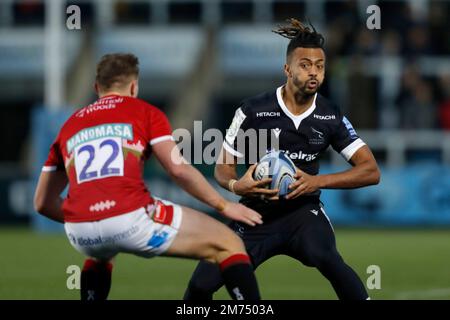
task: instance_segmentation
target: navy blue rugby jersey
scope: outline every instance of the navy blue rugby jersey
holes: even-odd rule
[[[319,158],[327,149],[331,145],[334,150],[339,153],[348,161],[358,149],[365,145],[356,132],[352,125],[346,117],[342,115],[338,107],[320,94],[316,93],[312,104],[302,115],[295,115],[290,112],[283,101],[281,92],[282,86],[275,91],[264,93],[241,102],[229,128],[223,145],[224,149],[238,158],[238,163],[244,163],[247,167],[256,162],[266,153],[272,149],[284,151],[292,160],[298,168],[311,175],[319,174]]]

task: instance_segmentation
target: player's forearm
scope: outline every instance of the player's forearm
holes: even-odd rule
[[[182,169],[178,173],[171,175],[177,184],[194,197],[212,207],[221,213],[227,201],[215,190],[205,178],[197,169],[190,165],[184,164]]]
[[[46,217],[52,220],[57,222],[64,223],[64,215],[62,209],[63,198],[59,197],[50,201],[46,201],[41,203],[35,203],[35,208],[37,212]]]
[[[378,168],[376,164],[370,163],[362,163],[346,171],[338,173],[321,175],[317,176],[319,188],[324,189],[334,189],[357,188],[372,185],[378,184],[380,180],[380,173]]]
[[[220,186],[227,190],[229,190],[229,183],[231,179],[238,179],[235,166],[224,164],[217,164],[215,168],[215,170],[214,175],[216,180]]]

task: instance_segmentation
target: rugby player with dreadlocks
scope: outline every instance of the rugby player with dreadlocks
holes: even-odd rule
[[[243,240],[254,268],[276,255],[287,255],[310,267],[315,267],[330,283],[339,299],[363,300],[369,299],[366,289],[355,271],[344,262],[336,247],[334,231],[320,199],[320,189],[340,189],[357,188],[380,183],[380,173],[375,159],[370,149],[357,134],[352,125],[336,105],[318,93],[325,76],[326,57],[324,50],[324,38],[312,25],[308,26],[295,19],[290,19],[288,26],[282,26],[273,32],[289,39],[284,70],[287,80],[285,84],[276,89],[242,101],[237,109],[220,156],[215,169],[215,178],[222,187],[241,196],[242,203],[260,213],[264,218],[265,224],[250,227],[234,220],[230,226]],[[297,167],[296,180],[290,187],[291,191],[286,199],[277,199],[277,190],[268,190],[252,178],[255,165],[248,161],[249,153],[259,148],[238,144],[239,136],[249,129],[268,130],[276,134],[268,135],[267,139],[279,139],[279,148],[289,156]],[[218,267],[206,261],[201,261],[194,272],[184,296],[185,300],[211,300],[213,295],[224,283]],[[351,165],[348,170],[332,174],[319,174],[319,159],[329,146],[342,155]],[[248,168],[242,177],[237,177],[236,166],[240,157]],[[258,144],[272,145],[269,141],[258,141]]]

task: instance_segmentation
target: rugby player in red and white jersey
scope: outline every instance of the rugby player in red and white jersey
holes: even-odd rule
[[[75,112],[65,123],[51,147],[47,161],[43,167],[35,193],[34,204],[36,211],[53,220],[63,223],[68,237],[73,247],[87,256],[81,276],[81,300],[102,300],[107,298],[111,283],[112,259],[119,253],[129,253],[148,258],[160,255],[201,259],[219,264],[229,292],[233,299],[257,300],[261,298],[251,264],[242,242],[227,226],[210,217],[195,210],[152,197],[142,178],[144,161],[153,153],[175,182],[193,196],[210,206],[228,218],[253,225],[262,223],[261,216],[254,211],[239,204],[225,201],[198,171],[183,159],[172,137],[169,121],[161,110],[137,98],[138,92],[138,58],[131,54],[109,54],[102,57],[97,67],[95,89],[100,98],[96,102]],[[62,199],[60,194],[69,185],[67,197]]]

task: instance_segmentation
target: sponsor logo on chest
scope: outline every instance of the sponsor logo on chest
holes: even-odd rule
[[[334,115],[319,115],[315,114],[314,113],[313,118],[320,120],[335,120],[336,118],[336,116]]]
[[[325,142],[324,134],[323,132],[318,130],[313,127],[311,127],[312,136],[309,137],[309,144],[313,145],[317,145],[324,144]]]
[[[280,112],[257,112],[256,115],[256,117],[280,117]]]
[[[288,150],[279,150],[284,152],[290,159],[295,160],[302,160],[308,162],[312,161],[316,159],[319,153],[315,153],[309,154],[310,153],[305,153],[302,151],[301,150],[297,152],[291,152]]]

